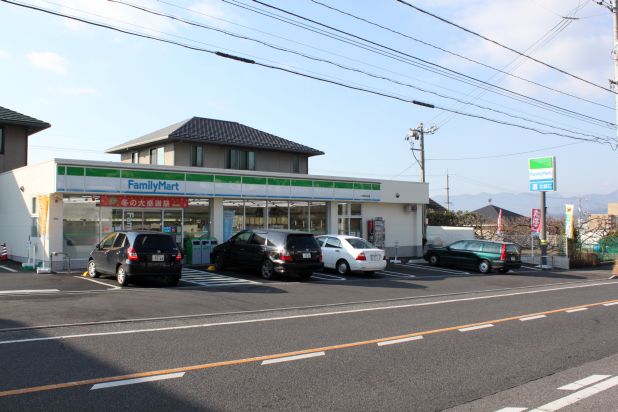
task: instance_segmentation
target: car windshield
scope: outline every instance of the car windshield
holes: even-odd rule
[[[355,249],[374,249],[375,247],[374,245],[367,241],[361,238],[345,238],[344,240],[348,243]]]
[[[141,234],[136,237],[133,246],[137,252],[149,252],[157,250],[166,251],[170,252],[177,247],[174,241],[171,236],[160,234]]]
[[[313,235],[309,235],[289,234],[287,240],[287,248],[292,250],[297,249],[319,249],[320,247],[317,242]]]

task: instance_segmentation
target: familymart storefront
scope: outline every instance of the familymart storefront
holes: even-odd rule
[[[42,164],[20,168],[0,175],[1,211],[9,210],[0,217],[0,241],[7,241],[10,258],[25,262],[34,251],[38,260],[49,260],[50,253],[57,252],[68,254],[74,267],[85,267],[88,255],[96,243],[108,233],[119,230],[140,229],[156,230],[171,234],[180,245],[186,246],[188,241],[195,238],[212,238],[223,241],[243,228],[272,228],[308,231],[316,234],[335,233],[353,234],[371,240],[385,248],[391,256],[397,247],[398,256],[418,256],[422,248],[421,205],[428,202],[427,184],[308,175],[130,164],[126,163],[58,159]]]

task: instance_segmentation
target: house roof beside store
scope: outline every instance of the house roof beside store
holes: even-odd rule
[[[519,214],[497,206],[490,204],[486,206],[471,212],[480,216],[486,220],[493,220],[497,221],[498,216],[501,209],[502,211],[502,219],[513,219],[526,217]]]
[[[162,143],[174,141],[186,141],[198,143],[213,144],[297,153],[311,156],[324,154],[324,152],[235,122],[197,117],[176,123],[156,131],[108,149],[105,153],[119,154],[131,150],[158,143]]]
[[[20,126],[26,129],[27,134],[30,135],[48,128],[52,126],[48,123],[0,106],[0,125],[5,125]]]

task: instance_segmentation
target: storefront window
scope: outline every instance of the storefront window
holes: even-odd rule
[[[184,222],[183,229],[185,238],[202,237],[210,237],[210,214],[209,199],[189,199],[189,207],[184,212]]]
[[[289,225],[289,206],[288,201],[268,201],[268,229],[288,229]]]
[[[326,202],[310,202],[310,229],[311,233],[318,234],[327,234],[327,211]]]
[[[163,232],[168,233],[174,237],[176,241],[176,243],[181,244],[182,240],[182,210],[163,210]]]
[[[266,205],[266,201],[260,200],[245,200],[245,228],[265,228]]]
[[[100,241],[99,224],[99,207],[96,206],[96,201],[89,197],[67,197],[63,199],[63,251],[69,255],[73,259],[86,259],[96,244]]]
[[[290,201],[290,229],[294,230],[305,231],[309,231],[309,203],[300,201]]]
[[[231,237],[235,233],[243,229],[244,229],[244,215],[243,200],[223,200],[223,207],[224,220],[223,225],[223,239],[220,241],[225,241]]]
[[[362,237],[362,220],[361,216],[362,212],[362,208],[360,203],[338,203],[338,233],[341,234]]]

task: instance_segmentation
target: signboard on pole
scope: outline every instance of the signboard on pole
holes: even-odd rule
[[[567,237],[567,239],[570,239],[574,238],[574,222],[573,217],[574,205],[565,204],[565,233]]]
[[[531,232],[533,235],[537,235],[540,233],[541,229],[541,209],[532,208],[531,211]]]
[[[557,186],[556,181],[555,157],[534,158],[528,159],[529,171],[529,183],[530,191],[555,191]]]

